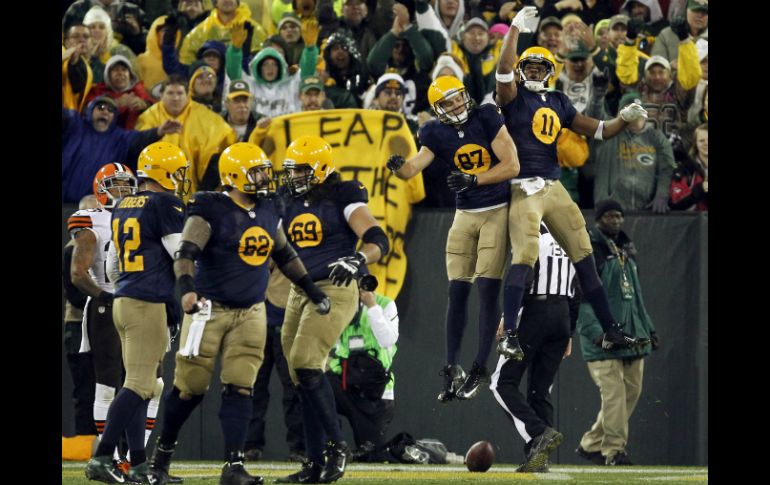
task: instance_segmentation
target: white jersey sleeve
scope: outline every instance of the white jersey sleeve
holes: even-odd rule
[[[107,254],[111,237],[111,213],[103,209],[86,209],[75,212],[68,220],[68,229],[72,237],[82,230],[89,230],[94,233],[96,240],[96,245],[97,249],[94,255],[94,258],[89,269],[89,273],[99,287],[111,293],[113,292],[113,287],[107,278],[106,273],[106,268]]]

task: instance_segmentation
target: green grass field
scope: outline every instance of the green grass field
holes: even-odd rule
[[[502,484],[542,482],[556,482],[563,484],[644,484],[656,483],[675,484],[708,483],[708,467],[654,467],[642,466],[620,467],[601,467],[566,465],[551,466],[550,473],[540,474],[514,473],[516,465],[496,464],[486,473],[470,473],[464,466],[452,465],[404,465],[386,464],[378,465],[352,464],[342,479],[338,482],[342,485],[387,485],[465,483]],[[172,466],[172,473],[184,478],[185,485],[217,485],[222,463],[206,462],[175,462]],[[265,484],[272,483],[275,478],[297,471],[300,466],[284,462],[260,462],[246,465],[250,473],[265,476]],[[85,462],[65,462],[62,467],[62,485],[93,485],[100,482],[88,481],[84,475]]]

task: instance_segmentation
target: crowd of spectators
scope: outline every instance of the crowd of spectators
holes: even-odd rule
[[[476,104],[494,103],[495,69],[512,18],[525,5],[536,5],[539,15],[535,33],[521,35],[518,51],[538,44],[555,54],[558,65],[550,87],[563,91],[581,113],[601,119],[614,118],[627,100],[639,99],[650,115],[646,123],[609,142],[590,140],[564,128],[557,141],[563,184],[582,209],[592,208],[595,200],[611,197],[630,210],[707,210],[708,162],[708,0],[518,0],[514,1],[408,0],[398,1],[330,0],[78,0],[70,3],[62,20],[62,82],[63,116],[91,128],[74,130],[70,120],[62,126],[63,145],[82,148],[63,157],[62,177],[69,185],[62,202],[75,203],[90,192],[91,165],[117,161],[136,169],[133,143],[110,147],[109,159],[92,160],[96,153],[88,148],[95,115],[93,101],[98,98],[115,115],[109,130],[126,130],[125,138],[135,129],[159,128],[168,119],[182,124],[161,130],[163,140],[179,144],[192,162],[192,186],[209,188],[206,175],[214,174],[219,153],[236,139],[246,140],[255,127],[263,129],[274,116],[313,109],[368,108],[402,112],[416,137],[417,128],[434,116],[427,102],[427,86],[439,75],[460,77]],[[421,205],[450,208],[454,203],[445,186],[445,172],[424,173],[427,196]]]

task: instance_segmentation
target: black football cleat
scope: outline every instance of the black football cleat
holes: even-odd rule
[[[241,460],[230,459],[223,467],[220,477],[219,485],[263,485],[264,481],[263,477],[250,475],[243,466],[243,454],[239,453]],[[234,455],[235,453],[230,454]]]
[[[184,481],[181,477],[170,475],[169,472],[171,458],[175,450],[175,443],[169,447],[165,447],[160,441],[160,438],[157,438],[155,447],[152,455],[149,461],[150,471],[150,476],[156,481],[150,482],[158,485],[175,484],[180,484]]]
[[[461,400],[467,400],[472,399],[478,395],[482,386],[490,383],[490,378],[486,368],[474,362],[470,371],[462,386],[456,393],[456,397]]]
[[[87,463],[85,471],[85,475],[88,479],[112,484],[119,483],[121,484],[132,483],[130,484],[139,483],[126,477],[122,470],[118,468],[113,461],[111,456],[97,456],[90,459]]]
[[[496,349],[497,353],[509,359],[520,361],[524,359],[524,353],[519,343],[518,337],[516,333],[507,329],[499,340]]]
[[[599,451],[593,452],[589,452],[585,450],[582,446],[578,446],[578,447],[575,451],[576,454],[582,458],[596,465],[601,466],[605,465],[605,457]]]
[[[320,478],[323,466],[320,464],[307,460],[302,463],[300,471],[290,475],[276,479],[273,483],[301,483],[314,484],[321,483]]]
[[[633,465],[625,451],[620,451],[607,458],[606,465],[611,466],[629,466]]]
[[[615,323],[606,330],[602,342],[602,349],[609,352],[630,347],[644,345],[649,342],[649,339],[642,339],[634,337],[622,331],[622,324],[618,323]]]
[[[444,388],[438,396],[437,398],[439,402],[444,403],[448,402],[455,398],[457,392],[464,384],[466,377],[464,370],[457,363],[443,368],[439,375],[444,377]]]
[[[336,443],[330,440],[327,443],[326,449],[324,451],[325,463],[320,475],[320,483],[331,483],[339,479],[344,475],[346,467],[351,457],[351,451],[346,442],[342,441]]]
[[[529,451],[526,462],[516,469],[517,472],[537,473],[546,468],[549,454],[559,446],[563,439],[563,434],[552,428],[546,427],[545,431],[540,435],[534,438]]]

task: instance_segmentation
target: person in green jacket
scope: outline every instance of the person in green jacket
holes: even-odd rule
[[[576,454],[598,465],[631,465],[626,449],[629,421],[641,393],[644,367],[644,358],[659,347],[659,341],[652,321],[645,308],[635,259],[636,249],[632,241],[622,229],[624,218],[623,206],[613,200],[602,200],[596,206],[596,227],[589,231],[599,275],[607,292],[612,313],[622,322],[624,332],[640,339],[640,345],[634,347],[607,352],[601,348],[603,330],[591,306],[585,303],[581,304],[577,325],[579,330],[581,350],[590,374],[600,391],[601,407],[595,423],[582,437]]]
[[[349,419],[358,451],[353,456],[363,460],[367,456],[375,456],[371,452],[380,447],[385,441],[385,433],[394,416],[394,378],[391,367],[397,348],[396,343],[399,333],[399,319],[396,304],[391,298],[369,291],[360,290],[359,310],[340,336],[332,352],[326,373],[334,393],[338,413]],[[377,386],[374,382],[360,383],[356,381],[354,368],[360,368],[362,359],[379,369],[377,362],[381,366],[382,374],[388,376],[387,383]]]

